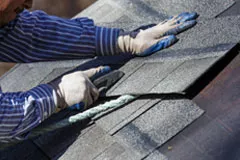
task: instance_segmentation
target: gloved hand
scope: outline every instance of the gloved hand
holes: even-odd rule
[[[53,88],[55,92],[54,98],[55,104],[58,107],[56,111],[57,112],[65,108],[79,103],[86,108],[87,107],[97,100],[99,95],[98,89],[94,86],[90,79],[91,77],[95,76],[99,73],[101,73],[104,68],[105,67],[97,67],[99,68],[95,68],[84,71],[78,71],[68,74],[56,79],[49,83]]]
[[[125,52],[140,56],[146,56],[151,54],[157,51],[168,47],[175,43],[177,39],[175,35],[188,29],[192,27],[197,23],[195,19],[198,17],[197,13],[191,13],[185,12],[178,15],[179,16],[172,17],[156,25],[154,24],[149,25],[141,27],[129,33],[121,33],[119,37],[118,38],[118,45],[120,49],[121,52]]]

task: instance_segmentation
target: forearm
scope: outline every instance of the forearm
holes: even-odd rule
[[[95,26],[92,20],[85,18],[71,19],[66,19],[50,16],[40,11],[33,12],[23,11],[16,19],[0,30],[0,57],[2,61],[21,62],[46,61],[49,60],[61,60],[81,58],[87,58],[102,55],[113,55],[118,54],[117,41],[120,29],[104,28]]]
[[[45,85],[40,85],[30,90],[25,92],[5,93],[0,93],[0,141],[8,141],[15,138],[26,138],[21,135],[26,133],[38,125],[52,114],[55,112],[56,108],[53,97],[53,89],[49,85],[43,84]]]

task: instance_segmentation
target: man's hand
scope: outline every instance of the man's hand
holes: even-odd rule
[[[149,27],[145,26],[134,31],[128,34],[124,33],[124,34],[119,36],[118,39],[118,44],[121,51],[124,52],[131,53],[140,56],[146,56],[151,54],[157,51],[168,47],[175,43],[177,39],[175,35],[188,29],[192,27],[197,23],[195,19],[198,17],[197,13],[191,13],[185,12],[162,22],[156,25],[150,25]]]
[[[8,23],[14,19],[15,19],[16,15],[23,11],[25,7],[27,9],[28,9],[32,7],[32,0],[0,0],[0,27]]]
[[[99,68],[95,68],[84,71],[78,71],[68,74],[56,79],[53,81],[49,83],[54,89],[56,93],[55,100],[55,104],[58,108],[57,111],[58,111],[65,108],[79,103],[83,104],[85,108],[92,104],[93,104],[93,102],[97,100],[99,95],[98,89],[96,88],[90,80],[90,78],[94,76],[101,71],[105,67],[97,67]]]

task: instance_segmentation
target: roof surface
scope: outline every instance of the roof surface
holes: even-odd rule
[[[27,90],[39,84],[48,82],[63,73],[77,66],[82,70],[100,65],[109,65],[124,72],[125,76],[108,91],[107,95],[117,95],[129,93],[161,93],[184,92],[188,95],[192,95],[200,88],[205,86],[202,82],[205,78],[214,77],[213,71],[221,70],[221,64],[227,62],[240,39],[240,11],[236,9],[240,1],[236,3],[232,0],[206,0],[200,1],[194,0],[100,0],[76,16],[85,16],[93,18],[97,24],[109,27],[119,27],[128,30],[135,29],[141,25],[163,20],[168,17],[184,11],[197,11],[200,15],[198,24],[193,28],[179,35],[180,41],[173,46],[148,57],[131,59],[125,56],[101,57],[93,59],[23,64],[19,64],[8,73],[2,77],[0,81],[3,91],[20,91]],[[0,159],[82,159],[87,160],[96,159],[133,160],[144,159],[148,160],[183,159],[214,159],[220,155],[210,152],[205,153],[201,147],[192,144],[182,133],[197,123],[201,126],[207,123],[195,121],[207,117],[209,109],[195,103],[191,96],[176,96],[170,95],[162,98],[152,96],[148,98],[138,99],[118,110],[72,126],[49,133],[6,149],[0,152]],[[211,121],[210,125],[197,134],[190,134],[196,137],[204,137],[206,128],[209,134],[216,129],[216,124]],[[69,113],[63,112],[52,117],[44,124],[53,123],[64,117],[69,116]],[[177,148],[170,152],[172,143]],[[207,141],[206,135],[202,140]],[[182,143],[177,143],[179,138]],[[206,113],[203,117],[204,110]]]

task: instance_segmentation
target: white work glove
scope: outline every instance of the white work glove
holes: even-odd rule
[[[89,78],[93,77],[95,75],[99,72],[100,72],[103,67],[97,67],[99,68],[95,68],[84,71],[78,71],[68,74],[56,79],[49,83],[53,88],[55,92],[54,99],[55,104],[57,107],[56,113],[57,112],[67,107],[80,103],[84,105],[84,109],[90,105],[94,103],[93,102],[97,100],[99,95],[98,89],[92,83]]]
[[[151,24],[147,26],[143,26],[129,33],[121,33],[119,37],[118,38],[118,45],[121,52],[130,53],[140,56],[146,56],[151,54],[157,51],[168,47],[175,43],[177,39],[175,35],[188,29],[192,27],[197,23],[195,19],[198,17],[197,13],[191,13],[185,12],[178,15],[156,25]]]

